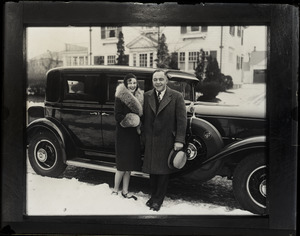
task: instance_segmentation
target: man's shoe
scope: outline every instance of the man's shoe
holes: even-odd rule
[[[151,208],[153,203],[151,199],[150,199],[146,202],[146,206],[150,207]]]
[[[161,206],[161,205],[157,203],[153,203],[150,209],[154,211],[159,211]]]

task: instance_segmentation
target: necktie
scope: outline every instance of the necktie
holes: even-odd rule
[[[157,93],[158,103],[160,103],[161,99],[160,94],[161,96],[161,92],[159,92]]]

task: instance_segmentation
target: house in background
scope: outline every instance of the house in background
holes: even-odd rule
[[[69,44],[65,44],[65,50],[58,52],[52,52],[48,50],[47,52],[37,56],[28,60],[27,65],[27,73],[28,81],[31,83],[35,81],[43,81],[45,77],[47,71],[53,68],[63,66],[72,66],[87,65],[89,64],[88,57],[88,48],[76,45]]]
[[[88,65],[90,64],[88,60],[88,48],[86,47],[70,44],[65,44],[65,50],[60,52],[59,53],[62,60],[64,66],[73,66]]]
[[[249,55],[249,61],[244,63],[243,66],[243,83],[264,83],[266,82],[267,64],[267,52],[265,51],[256,51],[256,47],[254,47],[254,49]]]
[[[56,67],[63,66],[63,62],[59,52],[53,52],[49,51],[47,52],[32,58],[27,62],[27,76],[29,80],[35,80],[42,79],[44,78],[47,71],[52,68]]]
[[[244,45],[244,32],[248,27],[236,26],[170,26],[150,27],[146,26],[126,27],[109,26],[109,27],[90,27],[90,43],[89,47],[85,47],[69,44],[65,44],[65,50],[57,53],[60,62],[58,66],[103,65],[116,65],[118,36],[121,31],[124,37],[125,54],[129,66],[148,67],[156,68],[158,38],[163,34],[165,35],[169,53],[177,57],[177,65],[179,69],[194,74],[200,49],[204,50],[206,56],[210,56],[217,59],[222,74],[232,76],[235,87],[240,87],[242,83],[251,83],[263,80],[263,74],[266,67],[266,61],[261,59],[262,55],[257,52],[250,55],[251,59],[250,64],[244,63],[244,59],[248,54]],[[251,80],[250,74],[256,74]],[[42,63],[37,61],[34,63]]]
[[[125,54],[128,55],[129,66],[151,67],[156,68],[157,48],[159,35],[165,34],[166,42],[170,54],[174,52],[177,57],[179,69],[193,74],[196,67],[200,49],[204,50],[206,55],[216,58],[222,73],[226,75],[230,75],[233,79],[235,86],[239,87],[242,83],[242,68],[244,55],[243,42],[243,33],[246,27],[236,26],[204,26],[179,26],[157,27],[92,27],[92,44],[91,49],[93,56],[92,64],[97,65],[110,65],[115,64],[117,56],[117,45],[119,32],[122,31],[124,36]]]

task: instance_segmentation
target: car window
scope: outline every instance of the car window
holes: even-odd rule
[[[123,80],[124,76],[110,75],[108,75],[108,80],[107,97],[107,102],[109,103],[113,103],[115,100],[115,95],[116,87],[121,83],[123,83]],[[145,86],[145,78],[139,78],[138,76],[137,80],[138,79],[139,88],[144,92]]]
[[[69,75],[64,75],[64,100],[73,100],[84,101],[97,102],[99,99],[99,75],[85,75],[71,74],[67,74]]]
[[[191,84],[187,82],[183,81],[181,81],[169,80],[168,85],[170,88],[176,90],[182,94],[185,100],[188,100],[193,101],[193,92]]]

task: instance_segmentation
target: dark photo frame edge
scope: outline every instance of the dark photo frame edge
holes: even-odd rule
[[[17,233],[58,233],[94,233],[109,234],[113,233],[142,234],[149,232],[156,234],[190,234],[201,233],[222,235],[231,232],[239,232],[245,234],[254,232],[267,233],[284,233],[294,235],[296,230],[297,156],[297,91],[298,49],[299,45],[298,38],[299,15],[297,8],[289,5],[261,4],[222,4],[190,5],[168,4],[135,4],[127,3],[123,4],[107,2],[71,2],[67,4],[62,2],[21,2],[5,4],[4,39],[4,70],[2,112],[2,137],[1,194],[1,228],[8,225]],[[23,78],[26,73],[25,52],[26,45],[25,26],[65,26],[69,25],[86,26],[105,24],[116,24],[120,22],[125,25],[138,24],[145,25],[149,22],[168,25],[191,24],[198,22],[202,22],[213,25],[222,24],[242,24],[265,25],[269,26],[269,58],[267,86],[267,111],[269,122],[269,151],[268,156],[274,158],[269,158],[269,211],[269,217],[187,216],[128,217],[124,219],[119,216],[105,217],[24,217],[26,185],[25,136],[25,109],[25,90],[26,82]],[[187,17],[174,20],[175,16],[186,13]]]

